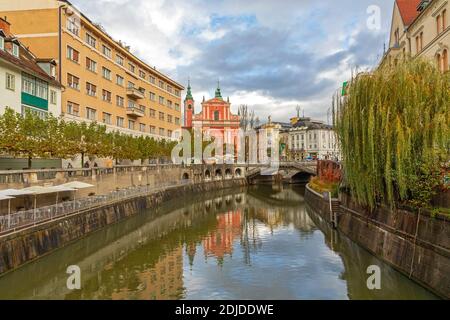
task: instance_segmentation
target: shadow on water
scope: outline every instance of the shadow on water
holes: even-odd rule
[[[303,203],[304,188],[300,186],[262,185],[244,189],[228,190],[191,196],[182,196],[154,210],[148,210],[130,219],[108,227],[0,278],[0,298],[5,299],[361,299],[434,299],[433,295],[377,259],[328,226],[321,218]],[[375,291],[368,290],[366,268],[373,264],[380,266],[382,274],[382,289]],[[81,290],[69,290],[66,286],[67,277],[66,268],[70,265],[78,265],[81,270]]]

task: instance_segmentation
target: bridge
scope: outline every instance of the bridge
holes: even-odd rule
[[[317,161],[311,161],[309,162],[285,162],[273,163],[270,165],[266,164],[248,165],[246,173],[246,178],[251,182],[262,180],[271,181],[277,180],[289,183],[298,182],[307,182],[311,176],[316,175],[317,167]]]
[[[253,182],[257,180],[266,180],[268,181],[281,180],[285,182],[304,182],[308,181],[309,177],[316,174],[317,166],[317,162],[312,161],[308,162],[282,162],[262,163],[250,164],[252,163],[232,164],[199,164],[183,165],[182,180],[202,181],[241,178],[245,177],[248,181]]]

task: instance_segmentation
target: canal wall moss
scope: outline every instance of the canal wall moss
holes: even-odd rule
[[[19,231],[0,237],[0,275],[13,270],[29,262],[39,258],[105,227],[132,217],[145,210],[155,208],[163,203],[184,195],[203,193],[216,190],[241,187],[248,183],[243,179],[235,179],[206,182],[169,188],[144,196],[140,196],[104,206],[80,212]]]
[[[443,215],[432,216],[428,211],[417,213],[402,209],[392,210],[381,205],[371,212],[359,205],[347,194],[341,194],[336,225],[337,229],[370,252],[410,278],[444,298],[450,299],[450,221],[448,217]],[[330,223],[330,206],[328,201],[321,195],[315,192],[307,186],[305,193],[305,202],[324,219]]]

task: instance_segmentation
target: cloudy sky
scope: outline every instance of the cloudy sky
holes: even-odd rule
[[[300,105],[306,116],[327,121],[327,110],[330,106],[332,95],[350,75],[352,68],[366,69],[375,66],[383,53],[383,44],[387,41],[394,0],[259,0],[255,1],[225,0],[72,0],[73,4],[86,14],[91,20],[102,25],[113,38],[124,41],[138,57],[185,85],[190,76],[197,111],[203,96],[207,99],[213,96],[219,79],[223,97],[229,96],[235,112],[241,103],[253,108],[263,123],[270,114],[273,120],[286,121],[296,114],[296,106]],[[377,12],[379,8],[379,24]]]

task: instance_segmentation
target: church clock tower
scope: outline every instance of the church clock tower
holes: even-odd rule
[[[190,79],[188,82],[187,92],[186,97],[184,101],[184,127],[188,128],[192,128],[192,121],[194,109],[194,100],[191,92]]]

